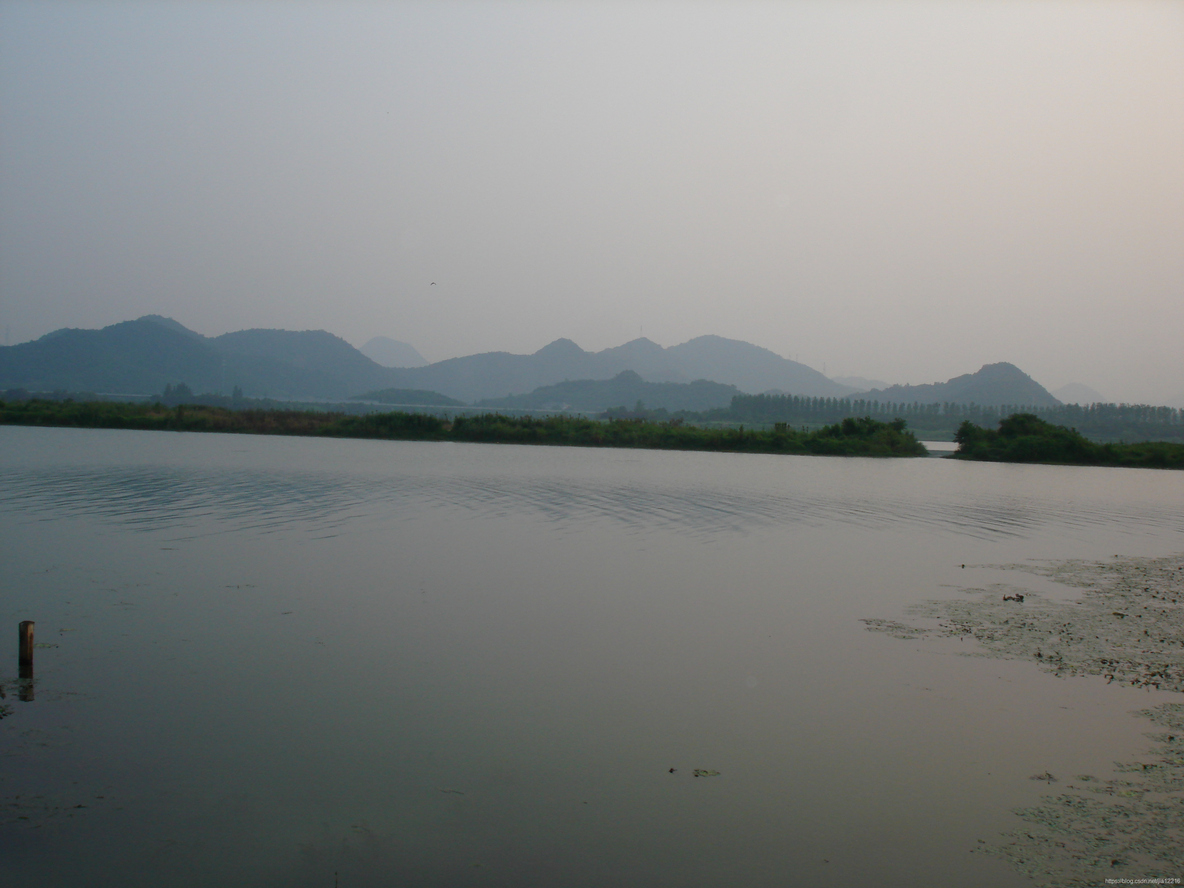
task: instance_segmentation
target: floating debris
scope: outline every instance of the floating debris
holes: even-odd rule
[[[1045,601],[1038,593],[1000,585],[964,590],[974,596],[970,600],[932,601],[909,610],[910,615],[937,623],[926,628],[888,620],[864,620],[868,629],[903,639],[955,637],[979,643],[968,655],[1007,659],[1027,659],[1056,676],[1097,675],[1108,681],[1155,691],[1184,692],[1184,605],[1184,558],[1117,559],[1109,562],[1068,561],[1037,566],[1004,564],[1003,569],[1029,572],[1084,591],[1074,602]],[[1168,703],[1135,713],[1167,731],[1146,735],[1159,745],[1145,760],[1118,764],[1114,780],[1079,774],[1061,795],[1043,797],[1040,804],[1014,812],[1027,824],[1007,835],[1001,844],[978,849],[1004,859],[1044,888],[1078,888],[1099,885],[1112,878],[1178,879],[1184,844],[1184,704]],[[1047,771],[1029,778],[1054,783],[1057,779]]]
[[[18,795],[0,797],[0,827],[24,829],[39,829],[52,824],[61,819],[71,818],[93,806],[76,801],[77,795],[72,800],[51,795]],[[100,794],[86,797],[87,802],[93,799],[102,800],[106,797]]]
[[[708,777],[719,776],[720,772],[716,770],[700,769],[694,769],[693,776],[696,777]]]

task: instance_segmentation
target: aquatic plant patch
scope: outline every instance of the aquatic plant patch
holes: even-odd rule
[[[1155,692],[1184,692],[1184,556],[1154,559],[1118,558],[1103,562],[1071,561],[1037,565],[1003,565],[1003,569],[1033,573],[1082,590],[1074,601],[1053,601],[1028,589],[1003,584],[965,590],[969,598],[927,602],[908,611],[924,625],[881,619],[864,619],[868,629],[902,639],[958,638],[977,642],[967,655],[1028,660],[1055,676],[1090,675]],[[1000,856],[1040,885],[1058,888],[1105,884],[1107,879],[1176,879],[1184,875],[1184,703],[1170,702],[1136,712],[1162,730],[1147,735],[1157,746],[1142,760],[1115,764],[1117,777],[1103,779],[1090,775],[1034,774],[1031,779],[1065,787],[1059,794],[1043,796],[1040,804],[1015,811],[1025,824],[994,846],[984,842],[976,851]]]

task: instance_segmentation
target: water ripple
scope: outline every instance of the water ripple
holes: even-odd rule
[[[980,538],[1020,537],[1047,523],[1078,529],[1117,524],[1130,533],[1173,531],[1184,534],[1184,520],[1176,510],[1146,504],[1067,501],[1010,491],[966,490],[935,485],[839,485],[822,482],[810,474],[783,477],[761,487],[664,478],[564,477],[552,469],[536,473],[463,471],[429,473],[160,466],[106,466],[11,469],[4,478],[7,505],[48,520],[65,512],[98,516],[141,530],[201,533],[240,531],[268,534],[299,526],[319,536],[335,535],[354,522],[372,517],[415,517],[427,506],[460,509],[482,517],[535,515],[562,532],[582,531],[590,522],[607,520],[634,528],[668,528],[691,534],[712,534],[788,525],[814,527],[841,524],[873,529],[916,528]]]

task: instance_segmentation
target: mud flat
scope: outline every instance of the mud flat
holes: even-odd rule
[[[1165,879],[1169,885],[1184,877],[1184,706],[1179,695],[1184,692],[1184,556],[1153,559],[1116,558],[1105,562],[1070,561],[1036,565],[1005,565],[992,567],[1040,576],[1081,591],[1071,600],[1057,600],[1016,584],[996,584],[983,588],[964,588],[965,599],[927,602],[908,611],[913,623],[881,619],[864,620],[869,630],[904,639],[956,638],[976,642],[969,656],[1028,660],[1055,676],[1096,676],[1105,681],[1149,690],[1172,700],[1133,714],[1147,719],[1158,729],[1146,735],[1156,745],[1138,761],[1116,762],[1115,776],[1032,774],[1060,791],[1043,796],[1040,804],[1015,811],[1025,824],[994,845],[982,844],[976,851],[1001,856],[1039,885],[1060,888],[1105,884],[1107,879]]]

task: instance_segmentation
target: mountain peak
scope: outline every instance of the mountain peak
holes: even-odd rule
[[[805,396],[841,396],[851,392],[851,388],[826,378],[823,374],[807,366],[787,359],[766,348],[743,341],[709,334],[700,336],[665,350],[671,359],[691,379],[708,379],[735,386],[744,392],[755,393],[775,389]]]
[[[949,401],[959,403],[976,403],[983,406],[1017,405],[1042,407],[1055,406],[1060,403],[1055,397],[1019,368],[1007,361],[982,366],[977,372],[926,385],[895,385],[862,393],[861,396],[886,401],[931,403]]]
[[[204,339],[205,337],[187,328],[175,320],[158,314],[149,314],[136,319],[136,323],[143,322],[152,323],[170,330],[176,332],[182,333],[191,337],[199,339]]]
[[[550,358],[555,358],[587,354],[575,342],[567,338],[559,338],[533,353],[537,356],[542,356]]]
[[[649,339],[645,337],[641,337],[629,341],[616,348],[621,349],[655,351],[664,351],[663,347]]]
[[[996,362],[998,363],[986,364],[981,367],[977,375],[994,378],[1031,378],[1015,365],[1008,362]]]

